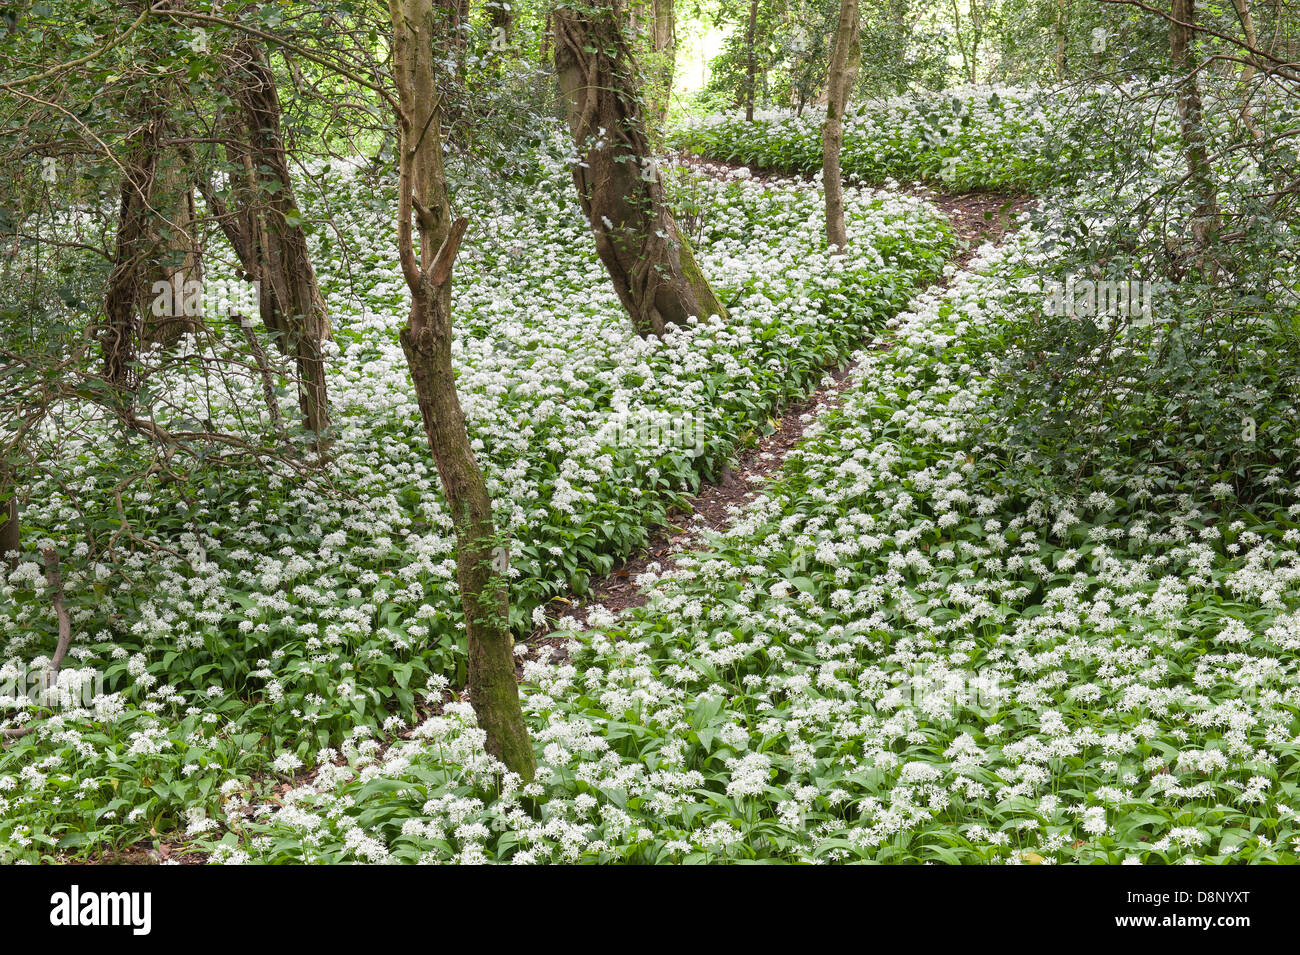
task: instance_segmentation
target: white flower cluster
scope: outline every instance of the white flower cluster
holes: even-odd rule
[[[943,294],[928,294],[894,324],[892,348],[862,352],[845,404],[820,415],[774,485],[709,547],[658,579],[650,604],[593,630],[572,633],[567,661],[530,663],[525,704],[542,760],[537,781],[497,792],[470,712],[451,709],[366,766],[370,778],[396,781],[380,793],[349,782],[300,790],[295,800],[330,822],[309,832],[283,811],[263,821],[275,847],[267,860],[365,858],[351,832],[362,814],[402,819],[366,830],[395,858],[433,862],[671,861],[736,859],[1045,862],[1257,859],[1296,861],[1300,838],[1295,712],[1300,703],[1300,551],[1276,523],[1215,525],[1189,495],[1178,513],[1126,524],[1104,509],[1125,493],[1124,482],[1066,501],[1018,487],[983,460],[970,428],[997,395],[988,353],[974,347],[1006,317],[1009,276],[1042,259],[1041,235],[1026,227],[1004,250],[987,250]],[[969,695],[949,693],[943,673],[972,672],[995,692],[972,707]],[[1300,491],[1291,488],[1278,511],[1289,522],[1300,516]],[[898,692],[920,669],[931,680],[915,692]]]
[[[328,190],[336,244],[313,250],[334,326],[327,371],[336,434],[330,461],[315,473],[284,463],[222,465],[191,487],[148,476],[115,495],[123,475],[144,472],[143,449],[109,439],[116,426],[82,405],[48,426],[50,477],[33,479],[23,521],[30,529],[83,527],[86,513],[110,515],[108,535],[126,518],[136,545],[111,552],[70,547],[62,567],[76,641],[60,684],[94,698],[49,720],[26,704],[0,713],[6,728],[34,722],[38,730],[0,755],[0,772],[26,781],[0,814],[0,842],[10,827],[81,811],[36,785],[52,774],[95,779],[102,800],[155,801],[154,781],[167,778],[166,808],[114,816],[130,838],[165,811],[183,824],[186,799],[212,799],[211,774],[291,774],[357,719],[392,733],[390,687],[412,708],[415,688],[458,667],[460,618],[452,526],[422,431],[398,334],[409,300],[393,251],[393,186],[351,169],[315,170]],[[907,304],[910,288],[939,272],[949,239],[940,216],[918,199],[854,188],[847,194],[851,249],[834,262],[822,250],[822,195],[813,183],[774,184],[669,171],[670,188],[694,195],[691,228],[702,266],[730,307],[729,319],[703,315],[655,342],[636,337],[600,263],[562,161],[542,155],[546,179],[520,210],[503,196],[460,196],[473,204],[471,232],[457,264],[455,361],[462,404],[510,549],[518,625],[545,613],[545,601],[634,547],[655,519],[740,437],[761,426],[783,400],[814,386],[825,364],[845,356],[868,328]],[[267,433],[260,379],[235,376],[217,387],[178,358],[155,382],[170,403],[156,412],[164,427],[195,420],[257,441]],[[0,582],[0,664],[25,670],[52,647],[57,626],[41,563],[29,552]],[[217,336],[200,344],[210,359],[248,360]],[[282,419],[296,420],[292,383],[282,391]],[[82,674],[103,673],[103,688],[85,683]],[[27,546],[60,543],[29,532]],[[36,762],[46,766],[36,776],[15,777]],[[380,746],[370,739],[352,746],[357,753]]]

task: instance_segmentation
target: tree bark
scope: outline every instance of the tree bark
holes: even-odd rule
[[[637,22],[644,18],[646,66],[645,72],[649,80],[646,98],[647,122],[650,131],[656,142],[665,124],[672,94],[675,72],[675,19],[674,0],[633,0],[630,8]]]
[[[194,206],[194,187],[191,182],[188,158],[180,149],[164,149],[148,200],[152,213],[148,239],[151,255],[147,285],[150,291],[163,281],[172,289],[171,308],[158,315],[152,307],[144,309],[140,335],[142,342],[169,346],[198,327],[198,322],[176,306],[183,303],[186,283],[203,281],[203,260],[199,247],[199,228]]]
[[[840,9],[828,72],[826,117],[823,128],[823,167],[828,243],[832,254],[842,253],[847,246],[841,166],[844,112],[859,70],[861,56],[859,0],[841,0]]]
[[[753,123],[754,114],[756,63],[755,47],[757,22],[759,9],[759,0],[751,0],[745,38],[746,50],[746,80],[744,101],[746,116],[746,122]]]
[[[139,382],[134,366],[140,313],[145,304],[146,281],[149,265],[151,208],[149,198],[153,192],[164,119],[160,110],[152,110],[131,135],[121,162],[123,173],[114,260],[105,291],[105,323],[99,336],[104,360],[104,379],[127,392],[133,390]]]
[[[557,7],[553,20],[557,72],[572,136],[582,161],[574,165],[573,174],[579,199],[593,230],[597,251],[639,335],[662,335],[669,324],[682,324],[691,316],[727,315],[699,268],[688,243],[680,234],[665,200],[661,176],[649,146],[640,109],[641,83],[624,31],[617,0],[607,0],[583,11]]]
[[[274,376],[265,352],[257,337],[251,321],[247,316],[239,315],[238,321],[246,342],[254,358],[261,380],[264,402],[268,410],[269,422],[278,440],[283,444],[287,439],[282,423],[280,408],[275,392]]]
[[[48,546],[42,552],[46,570],[45,574],[46,584],[51,593],[51,602],[56,616],[58,635],[55,651],[42,680],[42,688],[48,692],[58,685],[58,677],[72,640],[71,617],[65,603],[65,592],[58,554],[54,548]],[[29,726],[7,729],[1,735],[7,740],[11,741],[34,732],[35,726]]]
[[[1196,13],[1194,0],[1173,0],[1172,18],[1169,29],[1171,56],[1176,75],[1177,95],[1177,111],[1188,172],[1188,180],[1196,200],[1192,224],[1193,242],[1203,253],[1219,229],[1217,194],[1202,122],[1202,104],[1192,49]],[[1206,258],[1202,255],[1202,267]]]
[[[1250,104],[1251,86],[1257,71],[1255,58],[1252,54],[1246,53],[1247,63],[1241,74],[1242,95],[1246,98],[1240,113],[1240,117],[1253,139],[1261,140],[1264,135],[1253,117]],[[1233,4],[1243,31],[1243,38],[1248,47],[1257,48],[1257,37],[1252,14],[1248,0],[1233,0]]]
[[[281,353],[288,353],[286,341],[287,327],[281,318],[269,283],[263,281],[264,263],[261,218],[262,210],[256,196],[257,174],[252,152],[246,142],[249,137],[241,115],[227,116],[222,132],[225,137],[225,151],[228,168],[224,193],[215,188],[205,177],[198,177],[198,190],[239,260],[245,282],[257,282],[262,291],[258,301],[260,317],[266,330],[274,334],[274,339]],[[229,91],[234,95],[233,83]]]
[[[658,67],[665,94],[664,115],[667,110],[667,101],[671,96],[675,77],[676,29],[674,0],[653,0],[654,18],[652,34],[652,45],[655,52],[661,59]]]
[[[1057,15],[1055,23],[1056,42],[1055,67],[1057,79],[1064,79],[1066,67],[1067,33],[1066,15],[1067,11],[1067,0],[1058,0],[1057,7]]]
[[[424,428],[448,504],[457,540],[457,572],[468,643],[468,690],[479,725],[486,734],[487,750],[528,782],[536,772],[535,756],[520,707],[513,653],[514,640],[508,625],[509,595],[505,548],[497,541],[490,495],[470,443],[456,389],[452,360],[451,271],[467,222],[463,217],[452,223],[442,155],[438,92],[431,39],[436,35],[433,0],[388,0],[393,29],[393,70],[400,101],[398,245],[401,266],[412,298],[407,323],[400,336],[412,378]],[[420,251],[416,260],[411,222],[413,209],[418,223]]]
[[[241,226],[253,234],[240,237],[245,270],[255,274],[271,321],[268,329],[277,333],[277,346],[295,359],[299,378],[299,402],[305,428],[314,434],[318,452],[329,448],[330,416],[325,364],[321,342],[330,335],[327,308],[320,292],[292,186],[281,127],[281,108],[274,77],[262,46],[245,37],[234,48],[231,66],[235,96],[239,104],[247,143],[242,158],[249,187],[238,192],[248,204],[241,214]]]
[[[144,309],[140,338],[143,342],[171,346],[183,335],[196,330],[197,322],[176,306],[184,300],[186,284],[202,281],[202,266],[192,184],[187,156],[170,151],[163,158],[154,180],[150,201],[155,215],[149,238],[155,257],[148,286],[151,290],[159,283],[165,283],[172,289],[170,314],[157,315],[152,307]]]

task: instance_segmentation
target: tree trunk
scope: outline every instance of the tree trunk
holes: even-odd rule
[[[691,249],[679,232],[665,201],[661,176],[649,147],[640,110],[641,87],[616,0],[609,0],[581,11],[560,7],[553,12],[556,68],[572,135],[582,161],[574,165],[573,174],[580,202],[593,229],[597,251],[639,335],[662,335],[669,324],[682,324],[691,316],[727,315],[696,263]]]
[[[149,265],[150,196],[153,192],[164,119],[159,111],[153,111],[132,134],[122,158],[123,175],[114,260],[105,291],[105,323],[100,335],[106,381],[130,392],[139,383],[134,367],[140,313],[145,304],[146,281]]]
[[[240,106],[248,144],[243,158],[246,174],[252,177],[246,200],[253,205],[243,216],[245,227],[256,233],[256,239],[239,243],[256,261],[244,263],[246,271],[256,271],[260,280],[260,295],[266,299],[272,316],[271,330],[279,333],[276,345],[295,358],[299,379],[299,400],[305,428],[314,434],[317,450],[324,451],[329,445],[330,417],[325,365],[321,343],[329,334],[327,308],[318,286],[289,173],[280,121],[281,108],[275,81],[263,48],[246,38],[234,48],[235,94]]]
[[[488,5],[490,12],[490,24],[493,29],[493,35],[508,40],[513,29],[514,17],[512,6],[512,0],[489,0]]]
[[[963,35],[961,13],[959,0],[952,0],[954,32],[954,38],[958,46],[962,60],[963,74],[969,75],[971,62]]]
[[[745,39],[746,49],[746,73],[745,100],[746,122],[753,123],[754,113],[756,63],[755,48],[757,23],[759,8],[759,0],[751,0]]]
[[[1246,99],[1240,112],[1240,118],[1253,138],[1259,140],[1263,138],[1263,132],[1253,118],[1250,101],[1252,83],[1257,71],[1255,56],[1247,52],[1245,56],[1247,63],[1241,74],[1242,95]],[[1248,0],[1233,0],[1233,4],[1243,31],[1243,38],[1248,47],[1257,49],[1257,36]]]
[[[199,191],[239,260],[245,281],[257,283],[261,291],[258,297],[259,313],[266,330],[271,334],[281,353],[288,353],[286,341],[288,327],[282,319],[270,284],[262,279],[265,268],[261,219],[262,211],[256,195],[257,173],[252,153],[246,142],[250,137],[240,116],[227,117],[224,129],[226,161],[228,166],[224,195],[202,176],[198,180]],[[235,87],[232,83],[230,90],[233,97]]]
[[[675,76],[676,29],[674,0],[653,0],[654,20],[652,38],[654,51],[662,57],[661,70],[667,93],[671,94]]]
[[[641,0],[649,6],[648,14],[647,73],[651,79],[650,88],[647,92],[647,119],[651,133],[657,139],[665,125],[672,94],[675,72],[675,19],[674,0]]]
[[[514,16],[512,0],[486,0],[489,16],[489,35],[487,56],[491,60],[498,76],[504,67],[509,51],[511,36],[514,30]]]
[[[1063,79],[1065,75],[1066,65],[1067,33],[1066,15],[1067,11],[1067,0],[1058,0],[1057,16],[1055,23],[1056,43],[1055,66],[1057,79]]]
[[[508,625],[509,586],[506,574],[507,553],[497,540],[490,495],[470,444],[457,392],[452,362],[451,273],[467,220],[450,221],[450,205],[443,166],[439,103],[431,38],[435,36],[434,0],[388,0],[393,27],[393,71],[399,94],[401,138],[399,172],[398,248],[403,272],[411,295],[411,309],[400,339],[408,362],[427,438],[445,494],[457,537],[457,573],[468,643],[468,690],[478,723],[485,732],[488,750],[527,782],[535,776],[535,757],[520,706],[513,653],[514,640]],[[411,221],[413,208],[418,222],[421,253],[416,261]]]
[[[193,192],[187,158],[179,153],[170,153],[164,156],[156,175],[150,201],[155,217],[149,235],[155,258],[148,287],[155,290],[160,282],[171,288],[171,307],[159,316],[153,308],[144,309],[140,338],[143,342],[171,346],[184,334],[195,331],[197,324],[196,319],[175,306],[184,301],[187,283],[202,281],[201,255]]]
[[[272,429],[278,440],[282,443],[287,442],[287,436],[284,432],[279,405],[275,392],[275,380],[270,364],[248,316],[241,315],[238,320],[240,327],[258,370],[262,385],[263,399],[268,411],[268,419]]]
[[[828,72],[826,117],[823,129],[823,174],[825,194],[828,244],[832,254],[842,253],[847,246],[841,166],[844,112],[856,79],[861,60],[859,0],[841,0],[840,9]]]
[[[1188,171],[1188,180],[1196,200],[1192,225],[1193,241],[1203,253],[1218,230],[1219,220],[1216,188],[1208,155],[1202,120],[1202,103],[1191,50],[1196,15],[1195,0],[1173,0],[1170,40],[1171,57],[1176,74],[1177,94],[1177,111]],[[1205,266],[1205,258],[1202,254],[1200,263]]]

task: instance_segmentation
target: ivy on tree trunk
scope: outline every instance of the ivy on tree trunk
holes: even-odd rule
[[[485,733],[487,749],[510,770],[529,782],[536,772],[535,756],[520,705],[509,622],[508,552],[496,534],[490,495],[469,441],[452,365],[452,268],[468,222],[463,218],[452,221],[442,156],[439,91],[435,81],[434,40],[443,35],[436,32],[433,0],[388,0],[393,28],[393,71],[399,95],[400,142],[398,200],[398,252],[411,299],[407,323],[400,334],[425,432],[447,500],[457,540],[457,573],[468,644],[468,690],[478,723]],[[419,257],[417,261],[412,225],[413,214],[419,227]]]
[[[643,91],[637,66],[623,28],[624,16],[618,0],[597,0],[593,3],[556,8],[553,17],[556,68],[570,129],[580,160],[572,169],[579,200],[593,230],[597,251],[639,335],[662,335],[668,325],[684,323],[690,316],[728,315],[695,262],[693,252],[678,230],[665,199],[662,178],[648,141],[643,116]]]

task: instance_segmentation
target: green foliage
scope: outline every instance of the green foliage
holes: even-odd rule
[[[40,727],[0,753],[0,781],[24,779],[17,795],[0,783],[0,831],[9,859],[88,854],[153,838],[181,840],[242,823],[220,813],[231,792],[259,801],[300,770],[371,752],[379,741],[418,723],[464,680],[466,656],[448,524],[389,321],[401,315],[405,295],[391,257],[392,180],[373,178],[361,163],[345,170],[314,168],[340,234],[314,234],[314,259],[336,320],[332,389],[339,432],[332,462],[321,471],[280,463],[227,462],[142,477],[115,496],[123,475],[146,475],[154,448],[93,417],[84,425],[99,437],[69,450],[47,449],[48,471],[31,478],[33,504],[25,515],[28,542],[51,536],[60,548],[76,632],[75,669],[103,672],[105,695],[89,707],[55,710],[21,701],[1,718]],[[477,233],[458,266],[457,360],[470,432],[510,536],[511,625],[522,635],[629,552],[690,492],[766,429],[785,404],[804,395],[940,270],[951,247],[951,232],[931,210],[865,193],[851,195],[849,217],[858,264],[832,267],[819,247],[821,197],[815,188],[703,179],[686,170],[669,174],[669,189],[680,212],[691,206],[700,261],[733,311],[730,322],[699,322],[640,352],[596,258],[561,161],[534,152],[532,194],[461,191],[457,200],[476,210]],[[31,552],[0,603],[4,661],[19,671],[53,647],[54,626],[43,581]],[[206,403],[201,381],[181,367],[151,385],[159,395],[187,395],[177,412],[159,415],[172,428],[191,415],[211,415],[222,432],[236,430],[255,391],[237,382],[234,400]],[[613,427],[630,394],[641,414],[694,419],[698,443],[629,436]],[[322,201],[303,190],[306,215]],[[80,489],[72,500],[58,490],[72,482]]]
[[[931,182],[955,190],[1028,188],[1038,186],[1060,173],[1048,159],[1056,145],[1052,128],[1042,114],[1043,105],[1053,105],[1049,94],[1020,89],[970,87],[946,92],[851,103],[846,112],[841,162],[845,179],[873,184],[891,180]],[[685,122],[673,132],[672,141],[677,147],[713,159],[787,173],[815,176],[822,168],[820,125],[823,113],[809,110],[802,117],[784,111],[759,114],[751,124],[734,113]]]
[[[1300,614],[1294,587],[1300,508],[1293,485],[1248,503],[1203,480],[1175,486],[1144,464],[1097,474],[1079,487],[1050,486],[989,450],[979,423],[997,414],[1019,384],[998,374],[1007,329],[1035,321],[1039,303],[1006,295],[1038,265],[1057,265],[1052,233],[1030,223],[1019,237],[895,324],[892,348],[866,354],[842,405],[823,413],[759,502],[653,585],[649,605],[573,632],[563,660],[530,665],[525,705],[537,730],[539,782],[521,789],[481,760],[469,712],[454,706],[376,758],[364,756],[287,796],[285,810],[213,842],[220,858],[276,862],[484,862],[683,863],[781,862],[1170,864],[1295,862],[1300,829],[1291,806],[1300,792],[1295,650]],[[1290,394],[1288,427],[1263,439],[1281,448],[1296,438],[1296,393]],[[1048,207],[1056,219],[1073,215],[1069,203]],[[1130,421],[1134,440],[1151,429]]]
[[[754,99],[757,108],[786,107],[801,112],[824,92],[831,42],[839,12],[839,0],[759,0],[752,54],[757,75]],[[933,0],[891,0],[886,4],[868,6],[862,10],[863,61],[854,98],[903,93],[913,88],[937,88],[945,85],[949,73],[946,39],[933,23],[933,13],[941,6]],[[731,25],[720,54],[709,63],[710,79],[688,112],[717,111],[742,107],[745,103],[751,50],[748,33],[749,2],[743,0],[723,4],[718,18]]]

